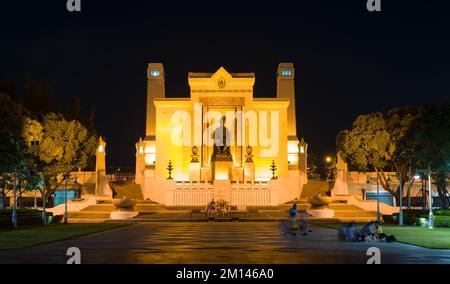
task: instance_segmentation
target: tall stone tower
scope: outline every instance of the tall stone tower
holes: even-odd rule
[[[136,145],[136,175],[135,182],[145,189],[146,183],[150,183],[154,175],[156,159],[156,108],[153,101],[158,98],[165,98],[165,74],[163,65],[160,63],[149,63],[147,70],[147,91],[146,114],[146,134],[144,140],[140,139]]]
[[[156,111],[154,103],[155,98],[165,98],[165,77],[163,65],[160,63],[149,63],[147,70],[147,76],[148,80],[147,85],[147,99],[146,122],[146,135],[145,140],[155,140],[156,122]]]
[[[302,137],[300,142],[297,135],[296,114],[295,83],[295,72],[293,63],[281,63],[278,65],[277,76],[277,98],[289,99],[289,105],[287,111],[288,158],[288,169],[295,175],[300,174],[300,183],[304,185],[307,181],[307,144]]]
[[[291,140],[298,140],[297,136],[296,123],[296,116],[295,97],[294,68],[293,63],[280,63],[278,67],[277,74],[277,98],[284,98],[289,100],[289,104],[287,112],[287,126],[288,138]]]

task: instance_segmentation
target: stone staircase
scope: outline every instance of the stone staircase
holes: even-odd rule
[[[347,204],[343,203],[332,203],[329,207],[335,211],[334,218],[338,219],[343,222],[348,222],[352,221],[359,222],[366,222],[376,220],[377,216],[377,213],[372,211],[366,211],[354,205]]]
[[[147,201],[140,201],[135,205],[135,210],[139,212],[139,215],[130,221],[150,222],[161,221],[207,221],[203,208],[187,208],[176,207],[170,208]],[[288,212],[293,204],[284,204],[276,207],[254,207],[250,206],[245,210],[233,210],[225,219],[229,221],[233,220],[252,221],[280,221],[288,219]],[[333,218],[325,220],[311,217],[311,221],[317,220],[324,221],[335,221],[348,222],[352,221],[359,222],[367,222],[372,220],[376,220],[376,212],[366,211],[357,206],[341,202],[332,203],[329,207],[334,210],[335,214]],[[110,220],[110,213],[115,210],[111,202],[107,201],[102,201],[95,205],[91,205],[78,212],[69,212],[69,222],[105,222]],[[296,201],[298,210],[308,210],[310,206],[306,199],[301,199]]]

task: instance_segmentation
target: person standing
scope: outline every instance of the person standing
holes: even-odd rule
[[[297,204],[293,204],[292,208],[289,211],[289,215],[290,219],[289,221],[290,233],[295,236],[298,229],[298,222],[297,224],[298,219],[298,215]]]
[[[306,210],[305,210],[302,215],[301,226],[300,231],[304,233],[301,234],[305,236],[308,234],[308,216],[309,216]]]

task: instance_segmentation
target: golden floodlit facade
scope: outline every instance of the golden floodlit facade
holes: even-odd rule
[[[306,175],[307,163],[307,144],[297,136],[295,98],[294,67],[292,63],[280,63],[277,72],[277,92],[274,98],[255,98],[253,92],[255,81],[255,73],[230,73],[222,67],[213,73],[189,73],[188,80],[190,91],[190,97],[165,97],[165,72],[162,63],[149,63],[147,71],[148,84],[147,91],[146,135],[136,143],[136,181],[141,187],[145,198],[170,206],[204,206],[212,200],[224,200],[237,207],[256,206],[276,206],[287,201],[300,197],[303,186],[307,181]]]

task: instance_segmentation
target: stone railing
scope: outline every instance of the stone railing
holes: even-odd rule
[[[224,188],[215,188],[215,185],[210,183],[198,182],[178,181],[180,182],[172,182],[175,186],[166,190],[166,206],[205,206],[213,199],[217,199],[217,191],[221,191],[222,197],[224,192]],[[225,189],[225,197],[224,199],[234,206],[278,206],[277,189],[271,189],[268,182],[258,182],[246,183],[239,182],[229,184],[228,189]]]
[[[230,195],[231,204],[238,206],[265,206],[278,205],[276,204],[272,204],[271,199],[271,191],[268,186],[267,182],[256,182],[252,184],[245,183],[241,183],[233,184],[231,188]]]
[[[205,182],[189,182],[181,181],[176,183],[175,189],[170,189],[166,190],[166,206],[206,206],[214,197],[214,189],[212,184]]]

